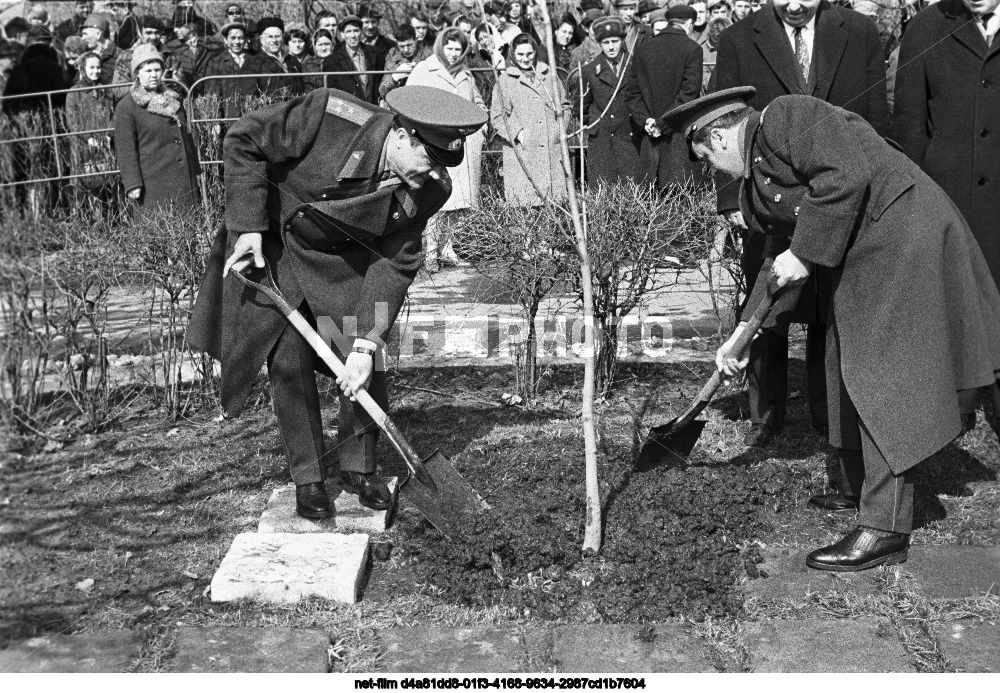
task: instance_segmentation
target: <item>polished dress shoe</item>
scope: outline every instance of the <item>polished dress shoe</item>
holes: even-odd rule
[[[776,429],[772,426],[767,424],[753,424],[743,440],[745,446],[757,448],[765,448],[773,441],[777,433]]]
[[[881,565],[889,565],[901,563],[907,559],[910,535],[879,530],[859,526],[834,544],[814,551],[807,556],[806,565],[816,569],[843,572],[864,570]]]
[[[857,511],[859,507],[859,498],[856,496],[847,496],[840,492],[836,491],[831,493],[813,495],[809,500],[809,504],[823,510],[836,512],[843,511]]]
[[[332,517],[335,512],[322,482],[296,486],[296,511],[299,516],[309,519],[322,519]]]
[[[346,472],[342,471],[339,478],[346,491],[357,494],[362,505],[371,509],[380,511],[389,509],[392,504],[392,496],[387,486],[373,473]]]

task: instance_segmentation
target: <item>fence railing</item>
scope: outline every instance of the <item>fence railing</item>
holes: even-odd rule
[[[2,97],[4,103],[21,99],[45,99],[46,107],[45,119],[49,132],[0,140],[0,146],[11,148],[34,142],[51,141],[55,166],[55,176],[29,177],[23,180],[0,181],[0,189],[29,185],[121,174],[119,169],[113,166],[101,171],[74,172],[66,159],[66,153],[60,141],[87,136],[106,136],[114,133],[113,121],[107,128],[72,130],[62,109],[55,107],[54,100],[76,92],[111,91],[116,94],[131,87],[130,82],[88,87],[78,87]],[[215,83],[266,79],[271,84],[301,80],[306,78],[349,77],[365,75],[380,82],[385,75],[394,74],[394,70],[376,71],[311,72],[293,73],[265,73],[205,76],[197,80],[189,87],[175,80],[167,80],[172,87],[178,87],[189,95],[184,103],[189,127],[206,126],[210,132],[219,133],[211,127],[237,121],[240,116],[223,116],[197,117],[197,106],[212,93],[211,85]],[[216,166],[222,164],[222,159],[202,158],[203,151],[199,149],[199,166]],[[575,150],[585,149],[584,138],[580,138],[570,146]],[[496,156],[503,152],[498,149],[483,149],[483,155]],[[474,73],[491,73],[491,67],[471,68]],[[4,121],[8,118],[0,118],[0,126]],[[378,83],[373,88],[378,91]]]

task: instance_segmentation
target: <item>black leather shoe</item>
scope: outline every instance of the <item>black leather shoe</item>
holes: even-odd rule
[[[836,512],[843,511],[857,511],[859,507],[859,498],[855,496],[846,496],[842,493],[837,491],[831,493],[814,495],[809,500],[809,504],[823,510]]]
[[[859,526],[834,544],[814,551],[807,556],[806,565],[815,569],[843,572],[864,570],[881,565],[890,565],[902,563],[907,559],[910,535],[876,530]]]
[[[362,505],[371,509],[380,511],[389,509],[392,504],[392,496],[387,486],[373,473],[345,472],[341,471],[339,478],[346,491],[357,494]]]
[[[977,413],[974,411],[970,413],[961,415],[962,430],[963,434],[967,433],[975,429],[977,424]]]
[[[334,511],[329,498],[322,482],[296,486],[296,511],[299,516],[309,519],[322,519],[334,516]]]
[[[756,448],[765,448],[770,445],[777,433],[774,427],[767,424],[753,424],[750,430],[744,438],[744,445]]]

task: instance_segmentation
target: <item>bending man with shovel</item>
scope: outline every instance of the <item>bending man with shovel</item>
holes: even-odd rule
[[[748,304],[747,314],[763,300],[770,275],[791,296],[818,265],[834,269],[834,285],[827,340],[827,380],[830,408],[830,443],[840,450],[845,480],[860,501],[858,526],[836,543],[812,552],[806,562],[812,568],[836,571],[853,571],[906,561],[913,518],[912,468],[962,433],[957,390],[992,385],[1000,369],[1000,297],[981,252],[964,219],[941,188],[861,118],[813,97],[795,95],[775,98],[762,113],[745,106],[754,88],[742,87],[717,92],[671,110],[663,117],[671,128],[686,137],[693,156],[740,181],[740,207],[752,231],[790,240],[790,248],[766,262]],[[729,376],[747,365],[732,348],[745,328],[742,324],[717,353],[716,364]],[[769,320],[782,320],[782,300],[778,300]]]
[[[450,197],[450,182],[445,168],[462,162],[465,136],[482,128],[488,114],[463,98],[427,87],[401,87],[387,96],[390,112],[333,89],[323,89],[247,114],[228,131],[224,144],[226,210],[224,227],[215,240],[189,329],[190,343],[222,360],[221,405],[230,416],[241,412],[255,377],[266,361],[275,411],[296,493],[298,515],[315,519],[333,516],[333,510],[323,484],[325,476],[323,429],[314,368],[327,372],[302,332],[265,295],[232,276],[249,267],[267,268],[285,300],[315,328],[318,319],[329,319],[346,339],[335,340],[334,349],[346,363],[345,377],[338,377],[341,394],[337,452],[341,483],[367,507],[382,510],[391,506],[390,490],[375,475],[378,426],[357,401],[366,389],[384,411],[388,404],[381,360],[384,342],[422,262],[421,237],[425,225]]]

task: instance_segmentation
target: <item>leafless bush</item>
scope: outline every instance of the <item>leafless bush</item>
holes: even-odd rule
[[[635,310],[650,293],[677,283],[680,269],[705,258],[714,233],[715,211],[709,213],[705,200],[712,192],[701,188],[675,188],[662,195],[647,185],[624,183],[595,188],[583,195],[594,297],[594,319],[597,332],[597,386],[599,392],[606,393],[613,383],[618,361],[618,328],[620,319]],[[579,277],[576,255],[571,255],[570,276]]]
[[[193,307],[198,285],[205,271],[205,262],[222,206],[211,204],[208,211],[200,207],[166,206],[142,212],[122,234],[122,249],[128,264],[128,277],[145,290],[149,303],[148,338],[154,364],[149,375],[149,383],[155,400],[174,422],[198,399],[213,396],[213,363],[207,356],[192,353],[186,343],[186,329]],[[184,391],[182,374],[185,363],[189,364],[197,387]]]
[[[517,391],[527,401],[534,401],[538,385],[536,318],[541,302],[561,279],[565,279],[568,262],[567,244],[572,232],[564,215],[546,207],[517,207],[507,205],[498,191],[486,191],[482,196],[480,209],[471,211],[455,232],[455,243],[462,246],[480,273],[511,292],[521,309],[527,324],[527,336],[517,347]]]

